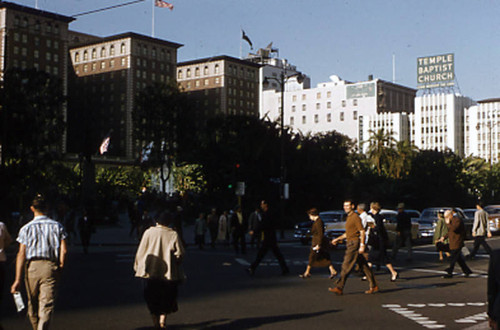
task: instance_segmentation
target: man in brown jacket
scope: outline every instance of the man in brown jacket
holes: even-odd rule
[[[357,263],[364,273],[365,274],[370,285],[370,289],[364,292],[367,294],[372,294],[379,291],[374,275],[371,269],[367,264],[367,260],[362,256],[365,251],[365,231],[362,225],[361,219],[354,211],[354,203],[350,200],[346,200],[343,206],[347,216],[345,227],[346,230],[344,234],[332,240],[331,244],[335,245],[341,240],[346,239],[346,249],[343,263],[342,265],[340,278],[334,288],[329,288],[329,291],[342,296],[344,286],[348,276],[355,265]]]
[[[453,214],[453,210],[447,210],[444,214],[445,222],[448,228],[448,233],[443,237],[439,240],[442,242],[447,238],[449,239],[450,254],[451,254],[450,266],[444,270],[448,273],[442,277],[445,278],[453,278],[453,271],[456,261],[459,265],[467,278],[472,272],[470,268],[466,265],[465,260],[461,253],[461,250],[464,245],[465,237],[466,234],[464,224],[461,218]]]

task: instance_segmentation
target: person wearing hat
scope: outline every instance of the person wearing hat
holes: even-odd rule
[[[410,215],[404,211],[405,205],[404,203],[399,203],[397,207],[398,213],[396,218],[397,222],[396,229],[396,233],[397,235],[396,240],[393,246],[392,259],[395,260],[400,247],[404,244],[407,249],[407,260],[410,261],[412,260],[412,253],[411,230],[412,226],[411,219]]]

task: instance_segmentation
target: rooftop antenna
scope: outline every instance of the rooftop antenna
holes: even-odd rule
[[[392,59],[393,73],[392,82],[395,83],[396,83],[396,67],[395,63],[396,59],[395,55],[393,52]]]

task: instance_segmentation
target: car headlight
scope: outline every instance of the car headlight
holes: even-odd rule
[[[432,227],[436,227],[437,225],[436,221],[435,223],[434,221],[432,224]]]

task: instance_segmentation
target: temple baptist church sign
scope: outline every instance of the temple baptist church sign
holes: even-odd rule
[[[454,86],[455,75],[454,70],[454,53],[448,53],[450,54],[422,57],[417,58],[417,85],[418,89],[423,89],[439,87],[445,87]]]

